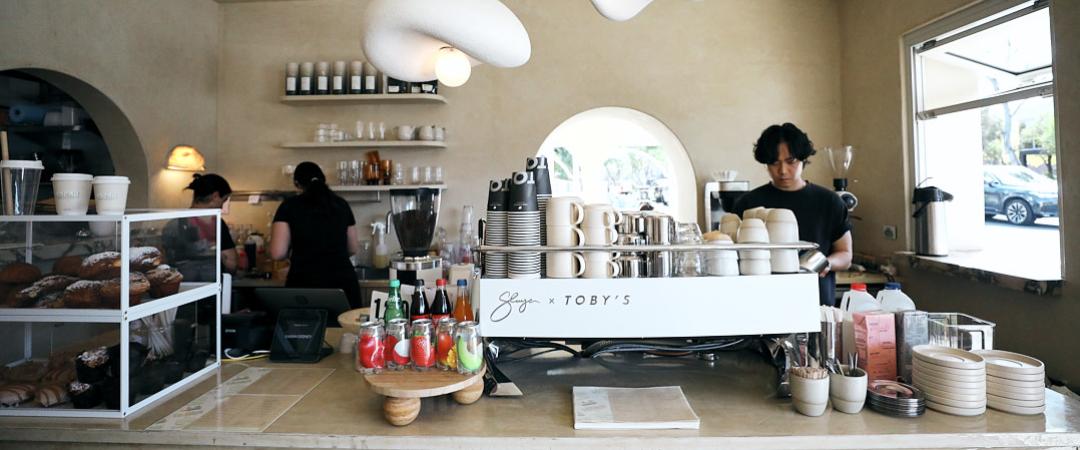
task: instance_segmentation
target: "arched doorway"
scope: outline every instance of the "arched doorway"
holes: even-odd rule
[[[0,71],[0,77],[27,82],[25,89],[34,89],[30,85],[36,82],[44,89],[50,90],[51,94],[39,97],[19,91],[12,95],[5,95],[0,108],[8,109],[16,103],[37,105],[42,104],[51,109],[60,104],[69,104],[85,112],[83,120],[64,118],[58,123],[35,120],[29,123],[13,124],[10,120],[0,123],[0,129],[8,129],[12,158],[39,158],[46,162],[46,175],[41,181],[46,182],[52,172],[74,171],[99,175],[127,175],[132,182],[128,197],[128,207],[146,207],[148,203],[148,171],[146,155],[132,124],[116,104],[98,89],[73,76],[52,70],[36,68],[14,68]],[[0,89],[20,90],[7,82]],[[47,195],[51,190],[43,189],[42,194]]]
[[[541,146],[537,154],[548,158],[554,195],[579,195],[588,203],[610,203],[620,210],[636,210],[644,203],[649,203],[657,210],[670,214],[680,221],[693,222],[697,220],[697,192],[693,167],[688,155],[676,135],[655,117],[635,109],[620,107],[600,107],[581,112],[564,121],[550,133]]]

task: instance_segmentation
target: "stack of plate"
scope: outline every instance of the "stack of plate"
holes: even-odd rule
[[[868,403],[870,408],[880,413],[896,417],[916,417],[925,413],[926,405],[923,393],[917,388],[909,385],[893,381],[883,380],[876,380],[868,383],[867,388]]]
[[[1045,367],[1041,361],[1021,354],[995,350],[985,350],[973,352],[985,358],[987,375],[986,381],[987,403],[990,408],[1014,414],[1034,415],[1043,413],[1045,408]]]
[[[944,413],[962,416],[973,416],[985,413],[987,403],[986,386],[986,366],[983,358],[971,352],[948,347],[925,345],[912,347],[913,359],[913,384],[923,391],[926,397],[927,407]]]

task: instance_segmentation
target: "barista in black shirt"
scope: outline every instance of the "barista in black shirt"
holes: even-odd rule
[[[765,165],[772,181],[747,193],[737,200],[732,212],[741,216],[745,210],[757,207],[791,209],[795,215],[798,223],[800,240],[817,243],[821,252],[828,256],[829,266],[820,274],[819,287],[820,304],[835,305],[835,271],[850,268],[852,257],[851,227],[846,206],[832,190],[810,183],[802,178],[802,171],[811,156],[816,153],[810,140],[804,132],[791,123],[773,125],[764,130],[754,147],[754,159]]]
[[[212,281],[216,279],[216,255],[214,248],[217,242],[217,224],[208,217],[195,217],[170,221],[163,229],[163,243],[167,261],[178,269],[184,276],[185,281]],[[229,183],[218,174],[194,174],[192,182],[184,189],[193,191],[191,209],[221,209],[223,214],[227,214],[229,209],[231,190]],[[238,262],[238,256],[228,227],[222,219],[220,225],[220,241],[221,271],[225,273],[235,273]]]
[[[286,282],[286,287],[311,288],[336,288],[344,291],[351,305],[355,308],[360,307],[360,295],[358,281],[349,257],[359,251],[359,245],[355,219],[347,202],[330,190],[323,172],[314,162],[303,162],[297,166],[294,175],[294,184],[303,191],[300,195],[285,200],[279,207],[273,219],[270,247],[272,258],[276,260],[290,259],[290,266]]]

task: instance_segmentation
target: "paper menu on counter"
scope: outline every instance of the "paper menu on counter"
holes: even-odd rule
[[[619,388],[574,386],[573,391],[575,429],[698,429],[701,421],[691,408],[680,386],[671,386],[644,388]]]

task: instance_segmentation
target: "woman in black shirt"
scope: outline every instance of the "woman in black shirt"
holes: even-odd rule
[[[273,220],[270,248],[272,257],[276,260],[290,259],[290,266],[286,282],[286,287],[311,288],[337,288],[343,290],[354,308],[361,306],[358,281],[349,257],[359,251],[359,245],[355,219],[347,202],[330,190],[323,172],[314,162],[303,162],[297,166],[293,176],[295,186],[303,190],[300,195],[285,200],[279,207]]]

